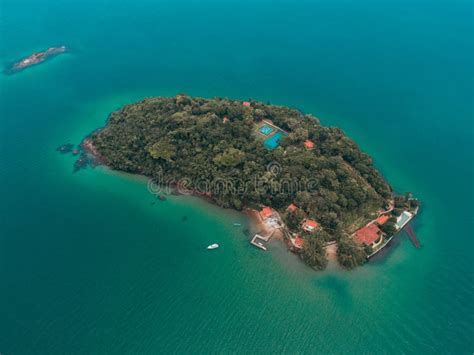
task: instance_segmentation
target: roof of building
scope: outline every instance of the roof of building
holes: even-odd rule
[[[251,103],[247,101],[245,101],[244,103],[243,101],[243,106],[248,107],[252,106],[251,105]]]
[[[298,208],[295,204],[291,203],[293,204],[290,204],[287,208],[288,211],[293,212]]]
[[[310,140],[305,140],[304,143],[303,143],[306,149],[313,149],[315,145],[314,142],[313,142]]]
[[[304,224],[305,227],[315,228],[318,227],[318,223],[315,221],[310,219],[306,219],[308,220],[305,220],[303,224]]]
[[[355,233],[355,237],[354,237],[356,241],[369,245],[373,243],[379,239],[381,232],[380,228],[374,223],[372,223],[360,229]]]
[[[383,216],[379,216],[376,220],[376,222],[380,225],[382,225],[387,222],[390,217],[387,215],[381,215]]]
[[[296,236],[294,240],[294,243],[295,247],[300,248],[302,247],[304,243],[304,239],[299,236]]]
[[[259,212],[261,217],[264,219],[265,219],[273,215],[274,212],[272,208],[268,207],[263,207],[261,211]]]

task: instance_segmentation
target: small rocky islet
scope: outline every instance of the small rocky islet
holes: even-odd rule
[[[43,51],[33,53],[27,57],[24,58],[14,63],[7,67],[4,71],[5,74],[9,75],[17,73],[32,66],[34,66],[43,63],[47,60],[64,53],[66,53],[66,46],[65,45],[57,47],[50,47]]]

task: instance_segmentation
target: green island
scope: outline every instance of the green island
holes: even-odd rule
[[[181,94],[174,97],[150,98],[124,107],[110,114],[106,126],[93,133],[81,143],[85,153],[113,169],[148,176],[160,186],[203,196],[222,207],[251,212],[264,231],[252,238],[252,244],[266,251],[265,243],[272,237],[279,237],[310,266],[319,270],[325,268],[331,255],[345,268],[352,268],[365,263],[368,259],[386,246],[394,235],[408,224],[418,211],[418,201],[409,194],[395,195],[390,186],[374,167],[372,159],[338,128],[322,126],[316,117],[304,114],[298,110],[250,100],[242,101],[224,98],[204,99]]]

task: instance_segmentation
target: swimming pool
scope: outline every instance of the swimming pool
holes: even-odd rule
[[[269,135],[272,131],[273,133],[273,128],[271,128],[271,127],[267,125],[263,125],[259,130],[262,134],[267,135]]]
[[[264,143],[265,148],[269,149],[267,150],[272,150],[278,147],[279,145],[279,141],[281,138],[281,137],[285,135],[283,132],[279,131],[271,137],[265,140]]]

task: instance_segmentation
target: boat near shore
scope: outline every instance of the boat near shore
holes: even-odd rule
[[[57,47],[51,47],[43,51],[34,53],[29,56],[18,61],[14,63],[4,71],[6,75],[7,74],[13,74],[29,67],[35,65],[42,63],[46,60],[58,55],[66,52],[66,46],[63,46]]]
[[[206,248],[209,250],[211,250],[219,248],[219,244],[215,243],[210,245]]]

